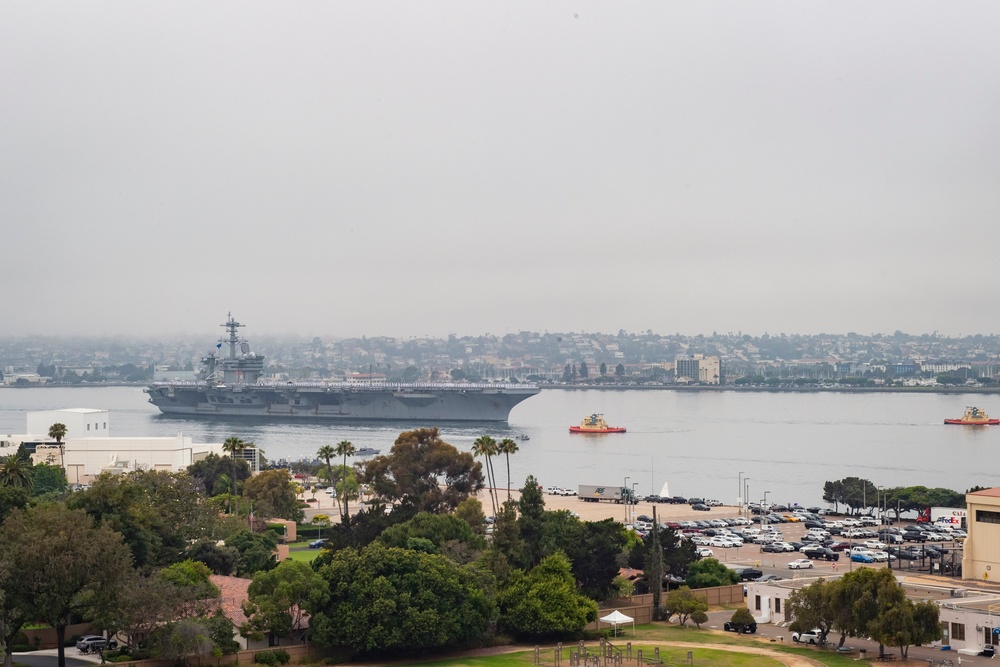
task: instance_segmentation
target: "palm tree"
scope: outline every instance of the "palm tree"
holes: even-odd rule
[[[486,461],[487,480],[489,485],[489,492],[494,516],[496,516],[498,501],[495,494],[495,483],[492,468],[491,457],[497,453],[497,445],[494,439],[486,434],[476,439],[473,444],[472,453],[476,456],[483,456]]]
[[[327,481],[329,486],[333,486],[331,460],[337,453],[336,449],[330,445],[324,445],[317,451],[317,456],[318,456],[326,461]],[[338,505],[342,516],[343,514],[339,496],[335,493]]]
[[[55,423],[50,426],[48,433],[48,437],[55,439],[60,451],[60,464],[65,472],[64,451],[64,445],[62,441],[67,433],[67,428],[65,424],[59,423]]]
[[[346,525],[349,521],[348,494],[349,493],[347,481],[347,469],[346,460],[348,456],[353,456],[356,450],[352,443],[345,439],[337,444],[335,451],[338,455],[343,456],[343,463],[341,484],[343,489],[343,515],[342,522]]]
[[[520,451],[517,444],[512,438],[503,438],[497,446],[498,453],[504,454],[506,458],[507,474],[508,483],[507,484],[507,489],[508,501],[510,498],[510,489],[511,485],[510,476],[510,471],[509,456]]]
[[[30,490],[33,485],[33,480],[30,469],[26,461],[16,454],[9,454],[3,460],[3,464],[0,468],[0,486],[6,486],[22,488]]]
[[[233,436],[226,439],[223,444],[223,451],[229,454],[232,461],[232,469],[233,473],[231,478],[232,492],[230,503],[231,510],[236,494],[236,481],[237,477],[236,462],[236,456],[240,454],[247,448],[247,444],[238,437]]]

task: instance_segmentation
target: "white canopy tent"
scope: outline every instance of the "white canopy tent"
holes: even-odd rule
[[[616,609],[613,613],[598,618],[598,631],[600,628],[600,623],[603,622],[607,623],[613,626],[615,637],[617,634],[618,626],[623,624],[632,623],[633,632],[634,634],[634,618],[627,616]]]

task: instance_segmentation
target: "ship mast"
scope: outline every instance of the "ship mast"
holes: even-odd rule
[[[238,342],[237,329],[246,325],[244,325],[237,322],[232,318],[231,312],[227,314],[227,322],[223,325],[227,330],[229,334],[228,340],[229,348],[229,359],[236,359],[236,346]]]

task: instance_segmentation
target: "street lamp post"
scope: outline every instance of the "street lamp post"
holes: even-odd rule
[[[635,522],[636,510],[635,508],[636,490],[638,482],[632,482],[632,491],[631,518],[633,523]]]
[[[760,512],[761,522],[760,522],[762,534],[763,534],[767,531],[764,530],[767,524],[767,496],[770,491],[764,491],[763,496]],[[772,565],[774,564],[772,559]]]
[[[628,524],[629,514],[629,505],[631,504],[631,500],[626,497],[625,500],[626,507],[625,510],[625,523]],[[624,495],[628,496],[627,495],[628,491],[628,482],[630,478],[628,475],[624,479],[623,489]]]
[[[751,478],[747,477],[744,480],[744,499],[746,500],[746,504],[747,518],[750,519],[749,500],[749,485],[748,483]]]
[[[743,471],[740,470],[738,480],[738,494],[739,510],[742,517],[744,500],[743,491],[743,486],[742,479]]]

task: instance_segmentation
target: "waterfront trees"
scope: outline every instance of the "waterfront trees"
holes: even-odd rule
[[[494,439],[487,435],[482,435],[474,441],[472,448],[473,455],[477,457],[484,457],[486,464],[486,475],[487,489],[490,497],[494,515],[496,515],[497,508],[499,505],[499,501],[496,492],[495,478],[493,473],[492,462],[492,458],[497,452],[497,445]]]
[[[279,470],[265,470],[250,478],[244,486],[244,497],[251,502],[252,511],[258,516],[265,518],[280,518],[296,521],[301,520],[303,516],[294,482],[289,472],[284,469]]]
[[[213,496],[230,493],[234,483],[232,476],[235,469],[235,485],[238,489],[251,475],[251,470],[249,465],[244,459],[228,460],[216,454],[212,453],[202,459],[197,461],[187,468],[188,473],[198,482],[207,496]]]
[[[484,573],[469,566],[459,566],[445,557],[412,550],[389,548],[374,542],[360,551],[344,549],[333,554],[330,563],[318,569],[330,596],[327,601],[312,608],[310,624],[315,640],[326,645],[352,648],[363,653],[376,653],[390,651],[417,651],[448,646],[458,647],[481,638],[496,617],[495,603],[485,592],[480,580]]]
[[[558,552],[545,558],[527,573],[517,570],[497,596],[501,627],[506,631],[518,636],[535,638],[580,632],[587,623],[597,619],[598,604],[578,592],[568,559],[563,553]]]
[[[388,455],[378,456],[368,461],[363,470],[362,481],[368,484],[376,498],[408,505],[419,511],[441,512],[454,510],[460,502],[483,488],[482,466],[467,452],[461,452],[441,439],[437,428],[422,428],[400,434]]]
[[[497,453],[505,455],[507,471],[507,496],[509,500],[511,496],[510,465],[510,455],[518,452],[519,450],[517,443],[512,438],[503,438],[497,446]]]
[[[938,621],[938,606],[932,602],[914,603],[906,597],[904,588],[895,579],[892,572],[886,569],[859,568],[834,581],[820,580],[792,593],[789,600],[789,608],[794,618],[793,627],[800,630],[819,628],[823,641],[831,629],[841,633],[840,646],[847,637],[867,636],[879,642],[880,657],[886,644],[900,649],[900,658],[906,659],[909,645],[925,644],[940,638],[941,630]]]
[[[342,496],[342,524],[348,524],[350,519],[348,503],[348,498],[350,494],[347,465],[347,457],[355,454],[356,450],[352,443],[344,439],[336,445],[335,452],[336,454],[343,457],[342,473],[340,483],[335,491]]]

